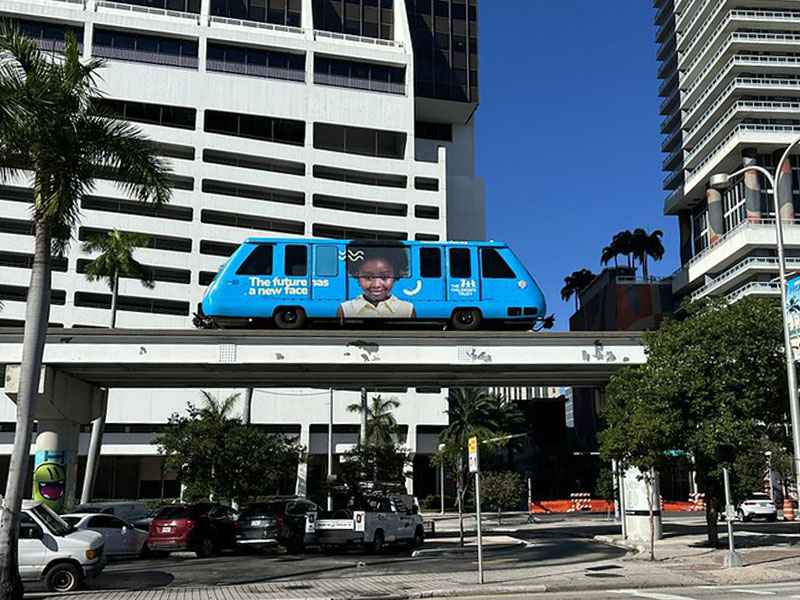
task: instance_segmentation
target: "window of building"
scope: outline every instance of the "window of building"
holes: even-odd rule
[[[125,232],[147,236],[148,243],[146,247],[152,249],[187,253],[191,252],[192,246],[192,240],[187,238],[159,235],[149,233],[135,232]],[[78,234],[78,240],[84,241],[92,237],[99,236],[104,236],[108,234],[110,230],[106,229],[84,227],[80,227]]]
[[[189,316],[190,303],[181,301],[121,295],[118,298],[117,308],[121,311],[184,316]],[[83,292],[75,292],[74,297],[74,305],[80,307],[111,309],[111,294],[106,294]]]
[[[403,204],[387,202],[380,202],[365,200],[332,196],[321,194],[314,194],[312,202],[314,207],[369,214],[375,214],[391,216],[406,216],[409,208]]]
[[[471,266],[470,257],[471,251],[467,248],[452,248],[449,250],[450,270],[450,276],[456,278],[469,278],[472,276],[471,271]]]
[[[190,108],[114,99],[99,98],[94,101],[99,110],[130,121],[153,124],[162,126],[193,130],[195,128],[196,112],[195,108]],[[192,159],[194,153],[192,149]]]
[[[416,218],[427,219],[439,219],[439,208],[435,206],[416,205],[414,212]]]
[[[237,270],[237,275],[271,275],[273,271],[273,245],[269,244],[260,244],[256,246]]]
[[[276,172],[301,176],[305,175],[305,163],[284,160],[215,150],[209,150],[207,149],[203,151],[203,161],[210,163],[233,166],[241,168]]]
[[[26,220],[4,218],[0,217],[0,233],[7,233],[11,234],[32,236],[34,233],[34,227],[33,222]]]
[[[746,214],[744,182],[742,177],[738,183],[723,193],[723,204],[725,231],[729,231],[745,220]]]
[[[207,61],[207,69],[211,71],[305,82],[305,55],[261,48],[255,48],[240,46],[235,46],[209,42]]]
[[[312,235],[316,237],[339,239],[387,240],[407,240],[407,234],[403,232],[394,232],[374,230],[370,230],[322,224],[314,224],[312,228]]]
[[[317,55],[314,60],[315,84],[362,89],[372,91],[399,94],[405,94],[405,67],[389,66],[345,60]]]
[[[517,278],[512,268],[507,264],[505,260],[495,248],[481,248],[482,277],[487,278],[502,279]]]
[[[2,185],[0,188],[0,199],[28,203],[33,203],[33,194],[32,189],[13,186],[8,186]]]
[[[118,60],[122,60],[196,69],[198,65],[198,41],[185,39],[156,36],[130,31],[114,30],[102,28],[95,28],[92,49],[94,56]]]
[[[128,214],[184,221],[191,221],[193,212],[191,208],[172,204],[162,205],[157,205],[150,203],[95,196],[85,196],[81,203],[82,209],[124,214]]]
[[[415,177],[414,183],[417,190],[430,191],[439,192],[439,180],[435,178]]]
[[[424,247],[420,249],[420,276],[423,278],[438,278],[442,276],[441,252],[440,248],[434,247]]]
[[[152,266],[146,266],[155,281],[162,282],[184,284],[190,283],[191,275],[189,270]],[[88,266],[92,261],[91,259],[77,259],[76,269],[78,273],[85,273]],[[138,279],[135,277],[131,277],[123,274],[119,277],[133,279]]]
[[[319,30],[345,34],[383,39],[393,39],[394,29],[394,21],[393,0],[312,0],[314,24],[315,29]]]
[[[202,286],[206,286],[210,285],[216,276],[218,272],[203,271],[198,272],[198,284]]]
[[[323,277],[334,277],[338,276],[338,269],[339,263],[338,254],[338,250],[336,246],[328,245],[315,245],[315,267],[314,271],[316,276]]]
[[[244,184],[238,184],[215,180],[204,179],[202,183],[202,192],[266,201],[286,204],[299,205],[305,205],[305,194],[301,192]]]
[[[694,234],[694,254],[696,255],[708,246],[708,216],[706,204],[702,203],[693,209],[692,227]]]
[[[211,0],[211,15],[244,20],[269,23],[294,27],[301,27],[302,0]]]
[[[208,255],[226,257],[231,256],[238,247],[238,245],[229,243],[215,241],[201,240],[199,248],[201,254]]]
[[[74,35],[78,43],[79,49],[82,49],[84,30],[82,26],[71,26],[63,24],[51,22],[16,19],[7,19],[11,24],[17,26],[21,32],[36,42],[37,46],[42,50],[59,52],[64,49],[66,33],[70,32]]]
[[[296,120],[210,110],[206,110],[204,128],[206,132],[228,135],[301,146],[305,144],[305,122]]]
[[[405,132],[399,132],[362,128],[322,123],[314,123],[314,147],[320,149],[369,156],[374,156],[386,158],[402,159],[405,154],[406,136]]]
[[[157,148],[157,151],[160,156],[171,158],[186,160],[194,160],[195,156],[195,150],[193,147],[174,144],[170,144],[161,142],[154,142]]]
[[[398,175],[360,171],[317,165],[313,165],[313,176],[317,178],[357,184],[384,187],[401,188],[405,188],[407,184],[407,177],[404,175]]]
[[[23,286],[5,285],[0,285],[0,300],[27,302],[28,288]],[[65,305],[66,301],[66,293],[64,290],[52,289],[50,297],[50,303],[54,305]]]
[[[304,233],[304,225],[302,222],[248,215],[237,213],[205,209],[201,211],[201,222],[211,224],[249,229],[261,230],[295,234],[300,235]]]
[[[197,14],[201,13],[201,0],[114,0],[123,4],[127,4],[150,7],[182,12]]]
[[[15,268],[32,269],[33,265],[33,255],[28,253],[15,252],[9,251],[0,251],[0,266]],[[51,256],[51,270],[58,272],[66,272],[68,267],[68,260],[64,257]]]
[[[436,234],[416,233],[414,239],[417,241],[440,241],[440,236]]]
[[[287,245],[285,248],[285,260],[284,273],[289,276],[307,276],[307,247],[303,245]]]

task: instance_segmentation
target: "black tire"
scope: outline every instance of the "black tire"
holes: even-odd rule
[[[328,555],[332,555],[337,554],[339,550],[337,546],[333,545],[322,545],[321,548],[324,554]]]
[[[277,310],[274,316],[276,326],[280,329],[301,329],[305,326],[306,320],[306,313],[302,308],[296,307],[285,307]]]
[[[454,311],[451,318],[451,322],[455,330],[470,331],[474,331],[480,329],[482,322],[482,315],[479,309],[475,308],[459,308]]]
[[[149,549],[148,552],[148,557],[152,559],[162,559],[167,558],[171,553],[168,551],[155,550]]]
[[[412,541],[412,547],[416,548],[421,547],[424,543],[424,530],[422,526],[417,526]]]
[[[370,551],[375,554],[379,554],[383,550],[385,546],[385,539],[384,534],[381,529],[376,530],[374,535],[373,540],[370,546]]]
[[[142,547],[138,555],[139,559],[144,559],[151,558],[151,552],[146,542],[142,545]]]
[[[210,537],[204,536],[197,543],[195,551],[196,556],[200,558],[206,558],[211,556],[215,554],[217,550],[214,541]]]
[[[287,551],[291,554],[299,554],[304,552],[305,548],[304,539],[303,541],[304,536],[303,532],[297,531],[292,534],[289,538],[286,543],[286,547]]]
[[[766,518],[767,521],[770,522],[776,522],[777,520],[777,514],[775,515],[771,515]]]
[[[46,589],[51,592],[63,593],[78,590],[82,583],[82,576],[79,570],[75,565],[68,563],[59,563],[50,568],[45,575],[44,584]]]

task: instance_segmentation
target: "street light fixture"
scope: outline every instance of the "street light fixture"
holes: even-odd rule
[[[787,378],[789,391],[790,415],[792,428],[794,473],[796,488],[800,494],[800,405],[798,401],[797,375],[791,343],[786,309],[787,305],[787,289],[783,232],[778,185],[783,174],[782,168],[792,149],[800,143],[800,135],[786,148],[777,165],[774,176],[765,168],[758,166],[747,166],[730,174],[720,173],[712,175],[710,179],[710,187],[717,189],[727,189],[734,178],[747,172],[756,171],[762,174],[772,187],[773,202],[775,215],[776,234],[780,287],[781,311],[784,339],[784,347],[787,370]]]

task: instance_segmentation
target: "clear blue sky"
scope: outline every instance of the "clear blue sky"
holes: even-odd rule
[[[651,266],[651,275],[668,275],[679,265],[677,218],[663,216],[662,162],[657,71],[652,2],[630,1],[601,3],[582,0],[571,2],[547,2],[540,0],[483,0],[479,1],[480,106],[476,114],[477,172],[486,182],[487,238],[509,242],[543,288],[550,312],[556,312],[556,329],[566,329],[575,305],[562,302],[559,293],[565,276],[584,267],[600,272],[599,253],[619,229],[663,229],[666,254],[662,261]]]

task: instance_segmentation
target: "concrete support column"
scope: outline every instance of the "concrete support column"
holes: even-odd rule
[[[795,218],[795,211],[793,201],[793,180],[791,166],[791,159],[787,158],[781,166],[781,177],[778,185],[778,189],[780,213],[780,218],[785,221],[793,221]],[[780,150],[775,153],[775,160],[779,161],[784,151]]]
[[[717,190],[710,188],[706,190],[708,223],[707,227],[708,233],[708,246],[715,245],[724,232],[724,224],[722,198],[721,193]]]
[[[296,491],[296,495],[304,497],[307,495],[308,483],[307,479],[308,475],[308,464],[309,456],[308,452],[310,447],[310,426],[301,426],[299,442],[305,449],[306,453],[299,459],[297,470]]]
[[[680,248],[680,258],[682,265],[692,259],[693,254],[692,247],[693,247],[692,230],[692,218],[691,211],[687,210],[683,210],[678,212],[679,222]]]
[[[103,412],[107,391],[93,386],[46,366],[42,368],[36,403],[36,419],[38,423],[33,479],[33,498],[43,502],[56,511],[68,510],[74,506],[77,481],[77,457],[80,426],[99,417]],[[15,401],[18,392],[20,369],[19,365],[6,365],[5,393]]]
[[[761,206],[759,176],[757,171],[752,170],[746,172],[744,176],[744,188],[746,217],[748,221],[753,222],[759,221],[761,217]],[[744,168],[757,165],[757,152],[753,149],[745,149],[742,153],[742,162]]]
[[[414,495],[414,458],[417,452],[417,433],[416,424],[409,424],[406,441],[405,445],[408,451],[408,459],[409,461],[406,466],[405,477],[405,485],[407,494]]]
[[[647,491],[647,485],[643,474],[639,469],[634,467],[627,470],[624,474],[624,504],[627,539],[642,541],[650,541],[649,506]],[[657,473],[653,471],[650,489],[654,516],[654,537],[657,541],[663,537],[660,503],[660,487]]]
[[[90,442],[88,450],[86,468],[80,501],[81,504],[89,503],[92,499],[100,459],[103,436],[106,419],[107,403],[107,399],[103,399],[103,403],[102,414],[92,421],[92,426]]]

